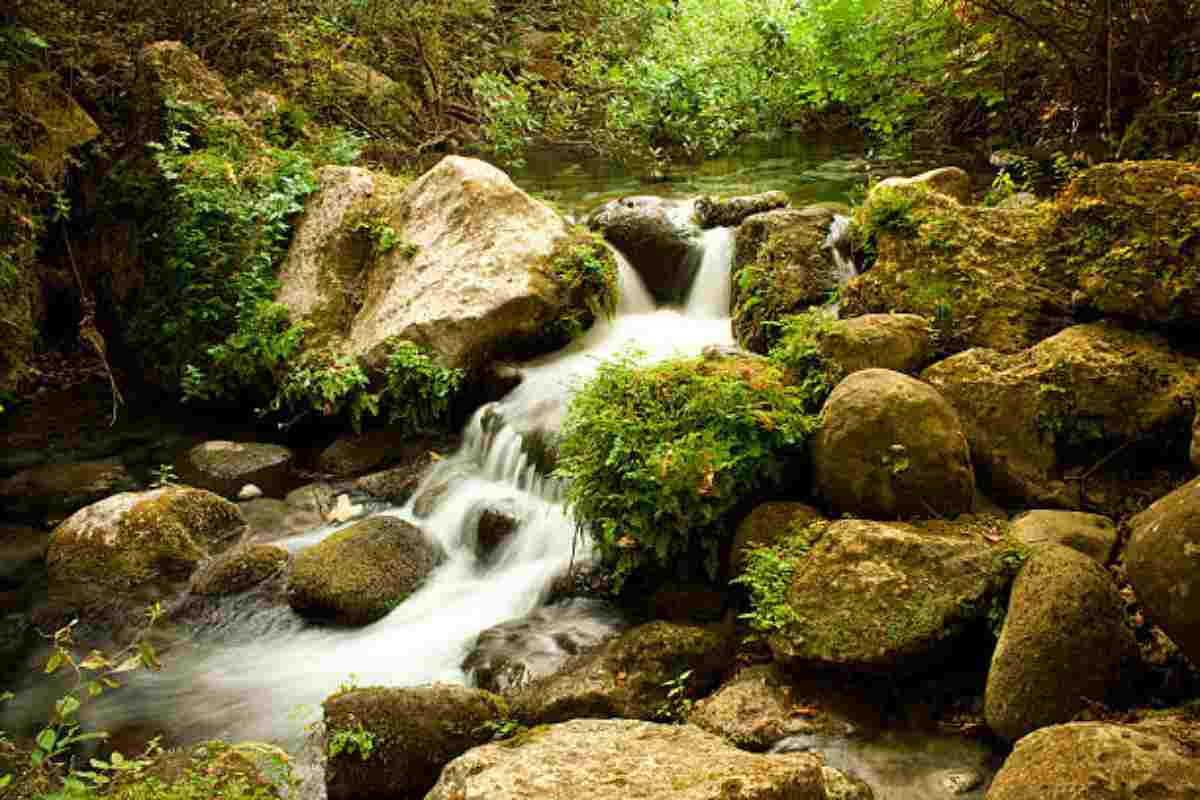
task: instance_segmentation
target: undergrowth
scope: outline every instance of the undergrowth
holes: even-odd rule
[[[784,631],[799,618],[786,600],[797,569],[828,526],[824,521],[805,525],[793,523],[784,537],[775,543],[752,548],[746,555],[744,571],[730,583],[746,587],[750,594],[751,610],[739,617],[747,622],[756,635],[767,635]]]

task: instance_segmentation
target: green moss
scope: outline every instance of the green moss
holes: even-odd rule
[[[288,562],[288,552],[279,547],[260,544],[233,550],[209,566],[193,583],[193,592],[206,595],[225,595],[238,593],[254,586],[281,572]]]
[[[600,236],[582,227],[574,227],[569,237],[558,244],[542,269],[554,286],[562,310],[546,323],[542,336],[550,341],[565,343],[577,337],[601,317],[611,318],[615,313],[619,298],[618,269],[615,258]]]

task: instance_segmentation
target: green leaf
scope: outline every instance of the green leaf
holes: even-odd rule
[[[47,661],[45,668],[45,674],[52,674],[64,663],[64,657],[62,651],[56,650]]]
[[[42,750],[48,753],[53,751],[55,745],[58,739],[57,731],[53,728],[44,728],[38,735],[36,739],[37,746]]]

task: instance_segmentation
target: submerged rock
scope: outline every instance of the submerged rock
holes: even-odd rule
[[[428,539],[421,530],[394,517],[373,517],[335,533],[295,557],[288,582],[288,601],[297,612],[308,616],[330,619],[347,625],[364,625],[383,617],[416,590],[444,557],[440,546]]]
[[[646,287],[659,303],[682,303],[699,264],[694,252],[698,231],[692,223],[692,204],[688,201],[674,200],[651,196],[634,196],[611,201],[592,212],[587,221],[588,227],[600,233],[624,255],[639,274]]]
[[[408,688],[354,688],[328,697],[323,704],[327,755],[326,787],[329,800],[379,800],[383,798],[416,798],[433,788],[447,762],[492,739],[494,728],[487,725],[507,719],[509,710],[503,700],[489,692],[457,686],[437,685]],[[367,753],[354,744],[368,738],[372,745]]]
[[[1123,603],[1108,573],[1090,557],[1065,547],[1050,545],[1035,552],[1016,577],[1005,622],[989,669],[984,708],[988,726],[1010,743],[1039,728],[1071,721],[1092,702],[1109,703],[1124,687],[1138,661],[1137,646],[1126,623]]]
[[[1073,723],[1043,728],[1020,740],[996,777],[987,796],[988,800],[1090,800],[1094,798],[1176,800],[1193,800],[1200,795],[1200,760],[1195,752],[1169,738],[1146,733],[1133,727],[1102,723]]]
[[[267,497],[283,497],[289,485],[293,485],[292,476],[293,453],[285,446],[263,443],[245,443],[226,441],[207,441],[189,450],[180,469],[181,478],[187,483],[216,493],[230,499],[237,498],[245,484],[255,484]]]
[[[1034,510],[1022,514],[1014,520],[1009,533],[1014,540],[1031,549],[1054,545],[1066,546],[1092,558],[1101,565],[1107,564],[1114,554],[1117,541],[1117,527],[1110,518],[1101,515],[1079,512],[1048,510]]]
[[[690,725],[676,726],[626,720],[576,720],[558,725],[537,727],[512,739],[475,749],[448,764],[426,800],[531,800],[554,797],[600,800],[811,800],[871,800],[870,788],[822,765],[821,758],[809,755],[776,756],[751,754],[733,748],[718,737]]]
[[[736,227],[752,215],[787,207],[790,203],[786,193],[779,191],[770,191],[752,195],[721,198],[704,196],[697,199],[695,205],[695,217],[701,228],[724,227]]]
[[[836,387],[826,402],[812,446],[815,489],[835,513],[886,519],[954,515],[972,510],[975,493],[974,475],[966,436],[954,408],[929,385],[900,373],[872,368],[851,374]]]
[[[1125,554],[1126,572],[1150,618],[1161,627],[1194,664],[1200,664],[1200,479],[1196,479],[1156,502],[1129,522],[1131,534]]]

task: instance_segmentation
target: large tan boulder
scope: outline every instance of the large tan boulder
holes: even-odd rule
[[[880,368],[855,372],[840,383],[827,399],[812,445],[815,490],[835,513],[886,519],[953,515],[973,510],[975,483],[966,436],[955,410],[933,387],[905,375]]]
[[[1148,614],[1195,664],[1200,664],[1200,479],[1196,479],[1157,501],[1129,522],[1130,537],[1125,554],[1126,572]]]
[[[913,375],[931,362],[935,352],[933,330],[925,318],[911,314],[869,314],[833,321],[821,333],[817,343],[822,355],[845,374],[872,368],[885,369]]]
[[[281,270],[277,300],[287,307],[293,320],[309,322],[308,343],[365,357],[371,366],[381,365],[393,340],[407,340],[432,350],[443,367],[476,368],[494,356],[524,356],[561,346],[569,335],[615,305],[616,267],[609,252],[585,233],[572,229],[552,210],[523,193],[502,171],[482,161],[450,156],[408,186],[397,179],[358,168],[328,167],[320,171],[320,189],[309,201]]]
[[[544,800],[548,798],[588,798],[592,800],[827,800],[869,800],[874,796],[867,786],[823,765],[821,758],[812,754],[760,755],[737,750],[718,737],[690,725],[667,725],[627,720],[580,720],[536,728],[511,739],[475,749],[448,764],[426,800]]]
[[[960,167],[942,167],[911,177],[889,177],[879,182],[872,191],[878,191],[899,187],[920,186],[952,198],[964,205],[971,201],[971,177]]]
[[[1134,727],[1094,722],[1058,725],[1044,728],[1020,740],[994,780],[987,794],[987,800],[1094,800],[1101,798],[1132,800],[1151,798],[1158,800],[1194,800],[1200,796],[1200,760],[1195,752],[1170,738],[1142,731]]]
[[[1186,451],[1191,404],[1200,393],[1200,362],[1173,352],[1166,341],[1157,335],[1126,330],[1113,324],[1099,323],[1072,327],[1019,354],[1007,355],[980,348],[956,355],[929,368],[921,376],[952,403],[964,425],[982,485],[997,499],[1020,505],[1072,509],[1082,506],[1082,483],[1066,480],[1072,467],[1090,467],[1120,448],[1153,443],[1156,452]]]
[[[1015,741],[1038,728],[1071,721],[1092,702],[1107,703],[1117,696],[1127,679],[1133,675],[1138,656],[1137,646],[1125,619],[1124,607],[1116,587],[1106,570],[1089,557],[1063,546],[1051,546],[1038,550],[1023,567],[1014,584],[1006,618],[989,669],[985,697],[985,714],[989,727],[1007,741]]]
[[[1013,539],[1031,551],[1047,546],[1060,545],[1068,547],[1090,557],[1102,565],[1107,564],[1114,554],[1118,537],[1117,527],[1110,518],[1100,515],[1081,512],[1050,510],[1034,510],[1025,513],[1014,519],[1009,532]]]

